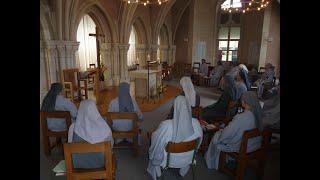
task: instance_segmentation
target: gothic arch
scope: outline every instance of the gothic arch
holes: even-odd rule
[[[155,28],[153,34],[153,38],[152,40],[153,44],[158,44],[156,43],[157,41],[158,36],[160,32],[160,30],[161,28],[164,23],[166,17],[171,8],[174,4],[176,1],[177,0],[173,0],[168,2],[162,7],[161,8],[158,14],[156,19],[157,19],[155,26]]]
[[[167,47],[170,43],[169,38],[169,34],[167,26],[164,24],[163,24],[160,30],[159,36],[160,38],[160,45],[167,45]]]
[[[99,4],[95,3],[88,3],[75,15],[73,20],[71,24],[72,24],[70,32],[70,36],[72,40],[76,41],[77,29],[82,17],[86,14],[88,14],[93,20],[103,35],[105,35],[105,41],[110,43],[113,42],[117,42],[117,32],[115,28],[116,26],[114,25],[112,20],[109,14],[102,8],[101,8]]]
[[[138,44],[150,44],[150,33],[151,32],[147,31],[145,24],[141,18],[139,17],[138,17],[134,19],[133,24],[132,26],[134,27],[137,33],[138,39]]]

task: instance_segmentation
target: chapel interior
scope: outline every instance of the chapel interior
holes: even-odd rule
[[[82,101],[89,99],[94,100],[99,113],[103,116],[108,114],[108,108],[111,101],[119,95],[119,85],[123,82],[129,83],[130,95],[134,97],[143,115],[143,120],[139,125],[139,134],[142,140],[133,156],[132,149],[120,148],[111,148],[115,165],[112,170],[113,178],[119,180],[153,180],[147,171],[149,158],[149,150],[152,132],[156,130],[161,122],[165,120],[175,102],[175,98],[183,91],[180,85],[180,78],[187,76],[191,78],[195,91],[200,97],[199,111],[204,108],[217,102],[223,92],[219,85],[212,85],[212,73],[219,62],[227,66],[231,64],[245,64],[252,86],[247,90],[257,93],[259,88],[255,83],[266,70],[267,66],[271,66],[274,72],[274,77],[271,85],[263,85],[262,94],[259,98],[260,103],[265,103],[280,87],[280,0],[40,0],[40,108],[53,83],[62,83],[64,96],[72,102],[79,108]],[[242,179],[251,180],[260,179],[256,169],[260,164],[255,160],[248,162],[248,166],[243,172],[243,177],[221,170],[209,169],[206,164],[205,155],[213,135],[204,130],[202,143],[195,155],[195,172],[189,170],[185,176],[180,176],[178,169],[172,169],[162,174],[161,179],[214,179],[221,180]],[[61,160],[66,160],[65,143],[67,143],[68,133],[61,133],[56,137],[49,137],[49,152],[47,145],[45,134],[49,136],[41,117],[39,121],[40,135],[40,179],[49,180],[70,179],[66,174],[58,174],[53,170]],[[270,134],[268,145],[263,147],[257,158],[264,158],[262,180],[280,179],[280,124],[278,128],[266,128]],[[200,65],[204,59],[207,66],[207,73],[200,72]],[[106,179],[99,178],[89,173],[86,179]],[[251,158],[248,152],[242,159]],[[256,70],[256,76],[249,73]],[[225,70],[224,75],[229,72]],[[237,169],[233,172],[238,173]]]

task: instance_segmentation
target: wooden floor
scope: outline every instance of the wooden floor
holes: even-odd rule
[[[138,102],[139,107],[142,112],[149,112],[154,110],[170,100],[182,92],[181,91],[180,89],[176,87],[168,85],[167,87],[167,91],[160,97],[160,99],[151,100],[148,102],[147,100],[137,99],[136,97],[137,104]],[[96,100],[98,109],[101,113],[105,113],[107,110],[111,100],[117,97],[118,95],[118,90],[119,90],[118,86],[113,86],[100,91],[100,94],[98,99]],[[130,83],[130,92],[132,96],[135,96],[134,89],[134,83]],[[91,99],[95,99],[95,97],[93,97],[93,93],[89,93],[89,98]]]

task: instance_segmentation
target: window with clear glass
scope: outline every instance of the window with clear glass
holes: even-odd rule
[[[218,32],[218,50],[221,50],[222,54],[222,61],[237,61],[238,59],[238,50],[240,37],[240,33],[241,29],[240,30],[239,24],[234,24],[236,23],[232,21],[228,21],[228,23],[224,24],[219,23],[221,24],[220,25]],[[232,19],[233,14],[228,14],[229,15],[229,19]],[[225,16],[226,14],[221,14],[221,16]]]

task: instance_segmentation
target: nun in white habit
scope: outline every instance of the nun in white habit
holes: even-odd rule
[[[251,91],[243,92],[241,99],[242,105],[245,109],[243,113],[238,114],[234,116],[232,121],[223,129],[217,131],[211,141],[207,151],[205,154],[205,158],[208,169],[218,169],[220,153],[221,151],[228,152],[239,152],[241,144],[243,134],[246,130],[250,130],[255,128],[259,128],[262,132],[263,127],[262,120],[262,110],[259,101],[255,92]],[[261,137],[257,137],[255,138],[249,139],[247,147],[247,152],[251,152],[257,149],[261,146]]]
[[[77,117],[76,122],[71,125],[69,129],[68,136],[68,143],[87,142],[91,144],[101,143],[102,142],[111,141],[112,146],[113,144],[112,132],[106,121],[102,117],[98,111],[94,100],[85,100],[81,101]],[[104,153],[85,153],[79,154],[75,153],[73,156],[73,164],[75,168],[99,168],[104,167]]]
[[[200,97],[196,92],[194,88],[194,86],[190,78],[190,77],[185,76],[181,78],[180,82],[181,88],[182,86],[183,92],[179,95],[185,96],[186,98],[187,104],[192,107],[199,106],[200,104]],[[167,117],[167,119],[171,119],[173,118],[174,110],[174,105],[173,105]]]
[[[61,83],[53,83],[49,91],[45,97],[42,103],[41,111],[45,112],[64,111],[69,111],[70,113],[72,122],[74,122],[76,118],[77,114],[77,108],[73,102],[63,96],[63,88]],[[57,118],[48,118],[47,122],[49,130],[54,131],[63,131],[67,129],[66,123],[65,119]]]
[[[151,140],[151,145],[149,149],[149,161],[147,171],[152,177],[155,180],[161,176],[161,167],[165,167],[167,159],[167,154],[165,150],[167,143],[171,141],[176,143],[189,141],[198,138],[202,140],[202,136],[203,136],[201,127],[197,119],[191,117],[191,106],[187,105],[187,99],[183,96],[179,96],[175,99],[174,108],[175,109],[173,119],[169,119],[162,122],[157,129],[152,135]],[[170,167],[180,168],[179,175],[183,176],[187,173],[189,169],[189,165],[191,164],[193,155],[193,150],[185,153],[171,154],[170,159]],[[200,141],[199,145],[202,143]]]
[[[119,96],[114,99],[110,102],[108,112],[136,112],[138,117],[138,121],[141,122],[143,119],[143,115],[139,108],[139,107],[136,101],[130,94],[130,85],[126,82],[121,82],[119,86]],[[128,131],[132,130],[132,120],[128,119],[129,120],[114,120],[112,126],[113,129],[117,131]],[[120,142],[123,139],[116,139],[116,143]],[[131,141],[133,140],[129,140],[127,141]]]

